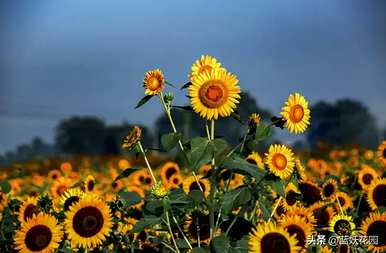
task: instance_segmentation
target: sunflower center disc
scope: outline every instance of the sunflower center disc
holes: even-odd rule
[[[363,181],[366,185],[370,185],[372,181],[373,177],[371,174],[367,174],[363,176]]]
[[[386,159],[386,148],[385,148],[382,153],[384,159],[385,157]]]
[[[26,233],[25,242],[25,243],[28,249],[32,251],[40,251],[47,247],[50,243],[52,239],[52,233],[50,229],[47,226],[43,225],[38,225],[33,227]]]
[[[167,169],[165,175],[167,179],[170,179],[171,176],[177,172],[175,168],[173,167],[171,167]]]
[[[102,214],[97,208],[93,207],[85,207],[81,209],[74,215],[73,222],[73,227],[76,233],[83,237],[91,237],[95,235],[102,229],[104,220],[103,221],[103,216]]]
[[[304,110],[302,106],[299,105],[295,105],[291,107],[290,112],[290,118],[292,122],[296,123],[300,122],[303,118],[304,114]]]
[[[203,104],[209,108],[217,108],[224,104],[226,101],[227,96],[227,92],[224,86],[220,81],[213,80],[207,82],[200,88],[199,92],[199,96],[200,100]]]
[[[369,236],[378,236],[378,244],[375,246],[381,246],[379,247],[386,246],[386,221],[382,221],[378,220],[374,222],[368,227],[367,234]]]
[[[279,233],[269,233],[264,236],[261,240],[261,252],[264,253],[274,253],[272,252],[279,253],[289,253],[291,252],[290,245],[286,237]]]
[[[27,221],[28,218],[32,218],[34,214],[36,214],[39,212],[36,210],[36,206],[32,204],[29,204],[25,209],[23,219],[24,217],[24,221]]]
[[[325,197],[329,197],[334,193],[335,189],[334,185],[330,184],[329,184],[325,186],[324,189],[324,195]]]
[[[151,90],[157,90],[159,86],[160,86],[159,81],[157,78],[153,78],[149,83],[148,89],[149,88]]]
[[[286,228],[288,232],[291,236],[294,235],[295,235],[297,240],[298,240],[298,244],[296,245],[303,247],[306,245],[306,239],[307,239],[305,234],[302,228],[296,225],[289,225],[291,226],[287,226]]]
[[[275,154],[273,158],[273,163],[276,168],[280,170],[284,170],[285,169],[287,164],[287,160],[285,156],[282,154]]]
[[[386,185],[379,185],[374,189],[373,193],[373,197],[374,201],[378,207],[382,206],[386,206]]]

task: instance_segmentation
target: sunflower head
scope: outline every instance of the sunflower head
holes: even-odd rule
[[[222,69],[215,69],[210,72],[205,72],[197,76],[192,81],[192,83],[189,87],[189,97],[194,111],[202,117],[209,120],[215,119],[216,120],[220,117],[225,117],[230,116],[235,109],[237,104],[239,103],[240,95],[240,89],[238,85],[238,80],[236,76]]]
[[[298,246],[297,247],[298,242],[295,235],[291,235],[282,227],[278,226],[271,222],[265,222],[260,224],[250,233],[249,242],[249,252],[254,253],[270,253],[274,252],[289,253],[293,253],[297,252],[302,249]]]
[[[68,211],[70,207],[71,206],[76,203],[84,196],[84,192],[78,188],[72,188],[68,190],[60,197],[59,202],[59,207],[63,209],[64,211]]]
[[[93,192],[95,189],[95,179],[92,175],[88,175],[86,178],[85,182],[84,183],[84,187],[86,192]]]
[[[256,113],[252,113],[249,117],[249,124],[255,126],[259,125],[261,120],[261,119],[260,115]]]
[[[143,81],[143,85],[145,89],[145,94],[148,95],[152,95],[150,96],[156,95],[161,92],[164,88],[165,84],[164,76],[161,70],[159,69],[154,69],[156,70],[151,70],[147,72],[146,73]]]
[[[23,203],[20,208],[19,213],[19,220],[21,223],[25,222],[29,219],[30,219],[35,215],[39,213],[38,206],[37,208],[38,202],[38,198],[36,197],[28,197]]]
[[[282,110],[281,114],[286,122],[285,122],[284,126],[289,130],[289,132],[298,134],[299,133],[303,133],[310,124],[310,111],[308,103],[306,99],[302,95],[298,93],[294,93],[289,96]]]
[[[307,222],[306,218],[296,215],[289,216],[287,215],[280,220],[280,226],[284,228],[291,236],[294,234],[298,242],[297,245],[303,248],[307,247],[306,246],[307,238],[311,235],[313,230],[313,226],[311,223]]]
[[[355,229],[355,225],[351,216],[343,215],[338,215],[334,217],[333,218],[329,224],[329,231],[330,231],[340,236],[344,236],[351,235]]]
[[[168,185],[171,188],[176,188],[180,186],[182,184],[183,180],[182,176],[178,174],[175,174],[171,176],[169,180]]]
[[[186,234],[189,238],[190,240],[194,242],[198,241],[198,235],[200,236],[200,240],[205,243],[208,243],[210,239],[209,215],[204,213],[198,212],[193,212],[187,219],[184,225],[184,229]]]
[[[268,153],[265,154],[266,158],[265,157],[265,162],[269,168],[270,172],[271,172],[282,179],[283,180],[288,179],[291,175],[292,174],[295,163],[294,162],[294,155],[291,149],[283,145],[274,144],[269,147]]]
[[[335,179],[329,178],[322,186],[322,198],[325,199],[332,199],[334,198],[336,193],[337,193],[338,188],[337,187],[337,183]]]
[[[196,178],[194,176],[190,176],[184,180],[183,183],[183,189],[185,193],[189,194],[191,191],[196,190],[200,190],[200,186],[205,196],[208,196],[209,194],[210,188],[210,184],[208,179],[198,179],[198,183],[197,182]],[[198,184],[199,183],[199,186]]]
[[[126,136],[122,145],[122,148],[130,150],[140,141],[141,137],[141,132],[142,134],[141,128],[137,126],[133,126],[133,127],[130,133]]]
[[[168,194],[169,190],[164,186],[163,185],[161,181],[159,182],[152,187],[151,192],[155,197],[160,199],[163,198]]]
[[[367,193],[367,199],[370,206],[373,210],[375,210],[381,207],[385,207],[386,205],[386,178],[381,178],[383,179],[377,179],[372,182]]]
[[[36,252],[49,253],[53,252],[58,248],[60,243],[62,239],[63,234],[61,226],[57,224],[57,220],[53,216],[44,213],[40,213],[35,215],[30,219],[26,222],[22,224],[21,228],[16,232],[15,239],[15,248],[21,252]]]
[[[303,197],[303,200],[307,205],[311,205],[321,200],[322,198],[320,189],[316,183],[310,180],[303,180],[299,183],[298,187]]]
[[[378,253],[379,252],[383,252],[386,248],[386,213],[381,214],[377,212],[373,212],[375,213],[370,213],[369,217],[368,217],[362,221],[361,228],[361,234],[367,236],[377,236],[378,238],[378,243],[375,245],[369,245],[368,248],[369,251]]]
[[[386,140],[384,140],[378,147],[377,151],[377,155],[379,163],[383,166],[386,167]]]
[[[168,183],[172,175],[178,174],[180,173],[180,169],[178,164],[173,162],[167,162],[161,167],[160,171],[161,177],[163,182]]]
[[[196,77],[206,72],[211,72],[212,70],[219,69],[225,70],[225,69],[221,67],[221,64],[215,57],[207,55],[202,55],[200,59],[199,59],[192,65],[191,70],[190,77],[192,81],[195,77]]]
[[[257,166],[258,168],[263,169],[264,169],[264,164],[263,160],[259,154],[260,153],[258,153],[254,151],[253,152],[249,154],[246,158],[246,161],[252,164]]]

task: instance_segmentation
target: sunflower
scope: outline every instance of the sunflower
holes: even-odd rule
[[[266,158],[265,157],[265,162],[269,168],[272,173],[279,177],[283,180],[288,179],[291,175],[293,171],[295,163],[294,160],[294,156],[292,150],[284,145],[281,145],[275,144],[270,146],[268,151],[269,152],[265,154]]]
[[[298,187],[303,197],[303,201],[308,205],[311,205],[321,200],[322,199],[321,195],[321,191],[317,184],[310,180],[304,180],[300,182],[299,181]]]
[[[72,171],[72,166],[70,162],[63,162],[62,164],[61,162],[60,169],[63,173],[68,174]]]
[[[377,173],[374,169],[367,165],[362,165],[362,169],[359,171],[358,176],[358,182],[363,190],[366,192],[369,188],[373,180],[378,178],[379,177]]]
[[[95,189],[95,179],[92,175],[88,175],[86,178],[86,179],[84,183],[85,192],[93,192]]]
[[[142,169],[132,173],[131,177],[131,183],[137,186],[143,187],[145,189],[150,189],[153,184],[153,181],[151,175],[148,170],[144,169]]]
[[[277,226],[271,222],[265,222],[260,224],[250,233],[249,242],[249,252],[254,253],[270,253],[274,252],[289,253],[293,253],[298,252],[301,248],[297,246],[298,242],[295,235],[291,236],[284,228]]]
[[[261,157],[258,152],[253,151],[253,152],[248,155],[246,159],[246,161],[252,164],[257,166],[258,168],[263,169],[264,169],[264,163]]]
[[[305,180],[306,180],[307,177],[305,173],[305,169],[300,159],[298,158],[296,158],[295,161],[295,167],[298,174],[300,178],[300,179]]]
[[[386,205],[386,178],[381,178],[383,179],[377,179],[373,181],[368,190],[367,195],[367,199],[370,206],[373,210],[375,210],[383,206],[384,208]]]
[[[306,243],[309,236],[311,236],[313,229],[313,225],[307,222],[305,218],[297,215],[293,215],[295,216],[284,216],[279,222],[280,226],[284,228],[291,236],[294,234],[298,242],[297,245],[303,249],[307,247]]]
[[[139,142],[141,138],[141,134],[142,132],[141,128],[137,126],[133,126],[133,127],[130,133],[126,136],[122,145],[122,148],[130,150]]]
[[[339,201],[340,205],[343,210],[346,210],[352,208],[353,206],[352,198],[346,193],[344,192],[337,192],[336,195],[336,197]],[[336,210],[340,210],[340,208],[338,204],[335,207]]]
[[[302,95],[298,93],[294,93],[289,96],[282,110],[281,114],[286,121],[285,123],[285,127],[288,128],[289,132],[298,134],[299,133],[303,133],[306,129],[310,123],[310,111],[308,103],[306,99]]]
[[[287,186],[285,190],[285,197],[282,202],[283,204],[284,209],[287,210],[298,203],[298,196],[301,195],[300,192],[296,186],[291,182],[290,182]]]
[[[162,180],[165,184],[168,184],[171,176],[180,173],[180,169],[178,164],[173,162],[167,162],[161,167],[160,172]]]
[[[311,209],[300,206],[293,205],[295,206],[290,207],[286,213],[286,215],[297,215],[306,219],[307,223],[314,224],[316,223],[316,219]]]
[[[386,140],[384,140],[379,146],[377,150],[377,156],[379,161],[381,165],[386,166]]]
[[[178,174],[175,174],[171,176],[169,180],[168,186],[171,188],[176,188],[180,186],[182,184],[183,180],[182,176]]]
[[[152,96],[156,95],[161,92],[164,88],[165,84],[164,76],[161,70],[159,69],[154,69],[156,70],[151,70],[147,72],[146,73],[143,81],[143,85],[145,89],[145,94],[148,95]]]
[[[210,232],[209,219],[209,215],[207,214],[197,212],[193,212],[187,219],[185,223],[184,228],[186,234],[192,242],[197,242],[199,237],[201,242],[208,243],[210,240]],[[198,225],[199,229],[198,231],[197,227]]]
[[[322,192],[322,197],[323,199],[327,199],[331,200],[335,198],[335,194],[337,193],[338,189],[336,180],[330,178],[322,185],[322,189],[321,194]]]
[[[52,253],[58,248],[60,243],[62,239],[63,234],[61,226],[57,224],[57,220],[52,216],[48,214],[42,213],[37,214],[39,215],[35,215],[25,223],[22,223],[21,228],[16,232],[15,239],[15,249],[22,253],[31,253],[35,252],[46,253]]]
[[[48,177],[50,181],[54,181],[58,179],[61,175],[61,172],[58,170],[53,169],[55,170],[50,170],[48,174]]]
[[[219,117],[227,117],[233,112],[239,102],[240,96],[240,89],[238,85],[238,80],[236,76],[222,69],[215,69],[210,72],[205,72],[195,77],[192,81],[192,83],[189,87],[189,97],[194,111],[202,117],[210,120],[215,119],[216,121]]]
[[[200,188],[197,183],[196,179],[194,176],[190,176],[184,180],[183,183],[183,188],[184,192],[188,194],[193,190],[200,190]],[[210,184],[208,179],[200,179],[198,180],[201,187],[205,196],[208,196],[209,194],[210,188]]]
[[[375,213],[370,213],[369,217],[362,221],[361,228],[361,234],[365,235],[366,236],[377,236],[378,238],[378,243],[375,245],[370,244],[368,247],[369,251],[378,253],[386,250],[386,213],[380,214],[377,212]]]
[[[21,206],[19,210],[19,221],[22,223],[26,222],[27,220],[32,218],[34,216],[32,215],[38,214],[38,209],[37,205],[38,199],[37,197],[29,197],[24,201],[23,201]]]
[[[374,152],[371,150],[366,150],[363,155],[364,159],[367,160],[372,160],[374,156]]]
[[[54,199],[59,197],[66,191],[70,188],[72,184],[72,180],[70,178],[64,177],[60,177],[60,178],[53,182],[52,186],[51,187],[51,194]]]
[[[199,59],[192,65],[191,70],[190,79],[192,80],[196,77],[206,72],[210,72],[213,70],[218,69],[225,70],[225,69],[221,67],[221,64],[215,57],[207,55],[202,55],[200,59]]]
[[[58,202],[60,209],[61,207],[64,211],[68,211],[70,207],[71,206],[76,203],[83,197],[85,193],[78,188],[72,188],[68,190],[61,195]]]
[[[309,209],[315,218],[316,220],[316,222],[320,228],[324,228],[328,226],[329,226],[329,224],[334,215],[334,209],[330,206],[326,206],[322,203],[320,202],[316,202],[318,203],[313,204]]]
[[[93,198],[92,196],[86,196],[70,207],[70,210],[66,212],[66,217],[64,224],[67,233],[71,243],[71,247],[76,248],[93,248],[101,244],[109,234],[112,226],[111,213],[109,207],[102,200]]]
[[[260,115],[256,113],[252,113],[249,117],[249,122],[250,126],[252,125],[256,126],[260,124],[261,120],[261,119]]]
[[[330,221],[329,226],[329,231],[341,236],[351,235],[355,229],[355,225],[351,216],[344,215],[340,214],[342,215],[337,215]]]

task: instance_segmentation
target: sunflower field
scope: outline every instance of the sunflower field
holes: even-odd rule
[[[161,137],[161,146],[157,151],[143,145],[141,127],[134,126],[122,141],[122,147],[128,156],[111,157],[105,156],[74,156],[67,159],[53,158],[26,162],[0,170],[0,252],[42,253],[61,252],[185,252],[200,253],[211,252],[228,253],[363,252],[386,252],[386,141],[381,142],[377,150],[361,149],[333,149],[322,159],[301,153],[296,154],[291,147],[280,143],[271,143],[262,151],[262,143],[267,141],[274,128],[294,134],[303,134],[312,122],[312,116],[307,99],[299,93],[290,94],[281,111],[268,122],[264,122],[257,113],[250,115],[243,135],[235,147],[216,134],[217,119],[230,117],[240,121],[237,110],[241,92],[237,77],[226,69],[217,59],[211,56],[203,56],[192,65],[188,82],[179,89],[186,90],[190,106],[176,106],[172,92],[166,92],[167,86],[175,86],[166,80],[160,69],[146,72],[143,82],[145,96],[136,105],[139,110],[151,99],[159,101],[170,123],[170,132]],[[173,119],[172,108],[192,111],[202,118],[202,127],[206,135],[189,138],[182,135]]]

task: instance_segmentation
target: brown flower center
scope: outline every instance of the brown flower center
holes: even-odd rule
[[[200,188],[195,180],[194,182],[192,182],[189,188],[189,192],[193,190],[200,190]],[[203,191],[204,193],[205,191],[205,187],[204,183],[200,182],[199,182],[201,187]]]
[[[44,225],[37,225],[28,230],[25,237],[25,244],[27,248],[31,251],[41,251],[47,247],[50,243],[52,239],[52,234],[51,229]]]
[[[38,212],[37,208],[34,204],[30,204],[28,205],[27,205],[24,211],[24,213],[23,217],[24,221],[28,221],[26,220],[32,218],[34,214],[38,214]]]
[[[335,233],[339,235],[349,235],[351,231],[351,226],[349,221],[342,219],[340,220],[339,220],[335,223],[334,228]]]
[[[365,174],[362,179],[362,181],[365,183],[363,184],[370,185],[373,179],[373,176],[370,174]]]
[[[384,149],[383,150],[382,154],[384,159],[385,157],[386,159],[386,148]]]
[[[225,103],[228,96],[227,91],[222,82],[218,80],[211,80],[202,85],[202,86],[199,90],[199,96],[200,100],[206,107],[211,108],[217,108],[224,104]]]
[[[289,243],[286,237],[279,233],[269,233],[263,236],[261,240],[261,252],[264,253],[274,253],[272,252],[279,253],[289,253],[291,252],[291,248]]]
[[[385,206],[386,206],[386,185],[382,184],[376,186],[373,192],[373,199],[375,203],[378,207]]]
[[[298,241],[297,246],[305,247],[306,243],[306,236],[303,229],[300,227],[294,224],[286,227],[286,228],[288,232],[291,236],[295,234],[295,236],[297,240]]]
[[[379,247],[386,246],[386,221],[385,221],[378,220],[374,222],[368,227],[367,234],[369,236],[378,236],[378,244],[375,246],[381,246]]]
[[[292,106],[290,109],[289,117],[292,122],[297,123],[301,121],[303,119],[304,115],[304,110],[302,106],[297,104],[297,105]]]
[[[73,218],[73,227],[76,233],[83,237],[91,237],[95,235],[102,229],[104,221],[102,213],[97,208],[92,206],[88,206],[83,208],[76,212],[76,213]]]
[[[174,167],[171,167],[167,168],[165,175],[166,177],[166,179],[170,179],[171,176],[177,172],[177,171]]]
[[[273,165],[279,170],[283,170],[285,169],[287,164],[287,160],[285,156],[282,154],[278,154],[280,153],[276,154],[275,154],[272,159]]]
[[[301,182],[303,183],[299,183],[299,189],[302,194],[303,198],[304,201],[309,205],[311,205],[315,203],[320,200],[321,200],[320,191],[321,190],[317,187],[313,185],[306,182]]]
[[[81,199],[77,196],[72,196],[68,198],[67,198],[65,202],[64,203],[63,207],[65,211],[68,211],[70,206],[78,202]]]
[[[329,197],[335,192],[335,186],[331,183],[328,184],[324,186],[326,187],[323,188],[323,192],[324,196],[328,198]]]
[[[93,180],[89,180],[87,184],[87,189],[88,191],[92,191],[93,190],[95,185]]]
[[[256,163],[255,159],[249,158],[247,159],[246,160],[246,161],[252,164],[257,165],[257,161]]]

